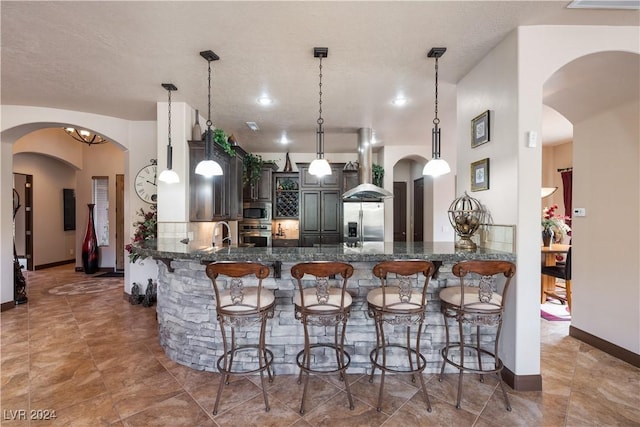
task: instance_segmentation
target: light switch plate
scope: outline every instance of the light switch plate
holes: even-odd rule
[[[527,145],[529,148],[533,148],[536,147],[537,143],[538,133],[535,131],[530,131],[528,134],[528,138]]]
[[[573,208],[572,212],[574,217],[582,217],[586,216],[586,209],[584,208]]]

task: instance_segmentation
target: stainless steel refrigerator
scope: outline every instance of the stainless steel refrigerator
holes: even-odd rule
[[[363,242],[384,242],[384,202],[375,202],[345,201],[343,207],[343,214],[344,222],[343,229],[344,237],[343,241],[349,246],[362,245]]]

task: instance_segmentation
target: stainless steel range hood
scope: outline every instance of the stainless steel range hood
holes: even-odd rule
[[[372,171],[372,148],[371,144],[372,130],[369,128],[360,128],[358,131],[358,147],[359,179],[361,184],[343,194],[343,201],[367,201],[378,200],[386,198],[393,197],[393,194],[386,190],[371,183]]]

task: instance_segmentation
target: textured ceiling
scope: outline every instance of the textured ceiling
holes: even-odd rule
[[[429,140],[433,112],[434,62],[425,55],[432,46],[445,46],[448,50],[440,62],[440,81],[443,87],[455,83],[516,26],[542,24],[639,25],[639,11],[617,11],[567,10],[565,1],[527,1],[297,2],[211,2],[19,2],[3,1],[1,5],[2,104],[32,105],[83,111],[132,120],[155,120],[156,102],[168,99],[161,83],[170,82],[179,87],[171,99],[196,107],[206,116],[207,62],[197,54],[203,50],[214,50],[222,59],[213,63],[212,114],[213,124],[235,134],[241,145],[251,151],[286,151],[278,142],[284,130],[292,144],[290,151],[313,152],[315,125],[318,113],[318,60],[313,57],[313,46],[328,46],[330,55],[323,62],[323,112],[326,128],[326,152],[354,152],[358,127],[373,127],[382,145]],[[389,101],[402,94],[410,101],[403,109],[393,106]],[[256,99],[265,93],[275,100],[269,107],[258,106]],[[255,121],[261,129],[257,133],[246,128],[245,121]]]

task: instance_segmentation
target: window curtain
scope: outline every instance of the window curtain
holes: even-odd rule
[[[570,218],[572,213],[572,169],[570,168],[561,172],[561,176],[563,184],[563,198],[565,209],[564,215]],[[568,219],[565,221],[570,228],[572,224],[571,219]]]

